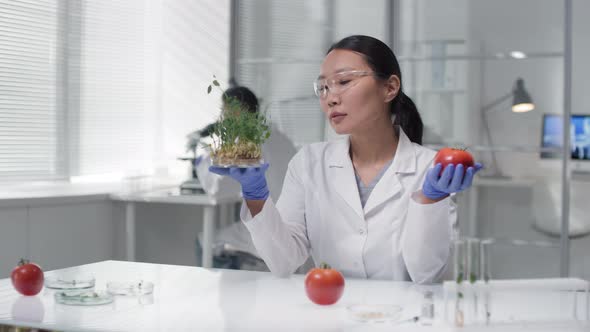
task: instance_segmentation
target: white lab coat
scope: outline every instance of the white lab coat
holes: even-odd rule
[[[257,251],[273,273],[279,276],[286,276],[292,273],[311,255],[316,265],[324,261],[348,277],[399,280],[410,280],[420,283],[427,283],[439,281],[450,255],[451,241],[456,221],[456,206],[452,198],[447,198],[434,204],[419,204],[411,198],[412,193],[420,190],[427,171],[432,164],[435,152],[410,141],[404,132],[398,128],[399,141],[394,160],[376,185],[363,209],[361,204],[353,167],[349,154],[349,139],[311,144],[301,149],[290,162],[281,195],[275,206],[274,199],[268,199],[260,213],[253,218],[244,203],[239,214],[250,233]]]

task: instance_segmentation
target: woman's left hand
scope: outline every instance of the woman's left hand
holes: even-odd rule
[[[456,166],[452,164],[447,165],[441,175],[442,164],[438,163],[428,171],[422,188],[423,195],[432,200],[437,200],[454,193],[460,192],[470,187],[474,176],[479,170],[483,168],[483,165],[479,163],[475,163],[474,167],[468,167],[465,172],[464,167],[461,163]]]

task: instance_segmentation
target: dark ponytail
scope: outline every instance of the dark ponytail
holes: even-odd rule
[[[417,108],[412,100],[403,91],[402,77],[399,64],[392,50],[386,44],[375,38],[361,35],[355,35],[347,37],[332,45],[327,53],[335,49],[339,49],[350,50],[362,54],[365,60],[379,78],[387,80],[392,75],[396,75],[400,81],[400,89],[397,96],[393,100],[390,105],[391,114],[395,116],[394,124],[400,126],[411,141],[418,144],[422,144],[423,127],[423,123]]]
[[[392,102],[390,105],[391,114],[395,116],[394,125],[399,125],[404,131],[411,141],[418,144],[422,145],[423,129],[423,123],[417,108],[412,100],[400,90],[397,97]]]

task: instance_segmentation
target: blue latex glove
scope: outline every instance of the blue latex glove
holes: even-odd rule
[[[201,156],[196,157],[194,161],[194,165],[195,167],[199,165],[203,158],[203,155],[199,155]]]
[[[269,195],[269,191],[265,177],[265,173],[269,166],[267,162],[258,167],[250,167],[246,168],[232,167],[228,168],[213,166],[209,166],[209,171],[213,173],[225,176],[229,176],[239,182],[242,188],[243,197],[247,200],[266,200]]]
[[[438,163],[428,171],[422,189],[423,194],[428,198],[433,199],[439,199],[454,193],[460,192],[470,187],[474,176],[479,170],[483,168],[483,165],[479,163],[475,163],[474,167],[468,167],[465,172],[464,167],[461,163],[456,166],[452,164],[448,165],[441,174],[442,164]]]

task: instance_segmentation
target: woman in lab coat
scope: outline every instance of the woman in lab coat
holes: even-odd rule
[[[456,221],[456,207],[450,196],[469,187],[475,173],[481,168],[481,163],[464,170],[462,165],[446,167],[441,175],[442,165],[431,165],[436,152],[421,146],[423,124],[414,103],[402,91],[402,78],[398,62],[390,48],[379,40],[366,36],[350,36],[334,44],[325,56],[314,88],[322,109],[334,130],[339,134],[348,134],[344,140],[312,144],[304,147],[290,161],[281,194],[276,204],[269,194],[264,174],[269,165],[257,168],[209,168],[212,172],[230,176],[241,184],[244,201],[240,216],[249,231],[256,249],[274,274],[284,276],[291,274],[311,255],[316,265],[324,261],[348,277],[399,280],[411,280],[418,283],[429,283],[439,280],[449,258],[453,227]]]

